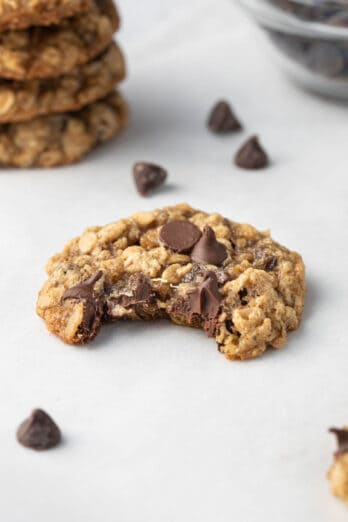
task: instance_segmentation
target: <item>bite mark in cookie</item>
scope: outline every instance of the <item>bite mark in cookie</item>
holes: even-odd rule
[[[45,319],[48,329],[59,336],[67,343],[80,344],[94,337],[98,330],[92,327],[90,336],[81,336],[85,305],[89,298],[79,299],[65,298],[74,294],[81,283],[98,274],[98,278],[93,287],[93,297],[100,305],[99,319],[101,323],[123,319],[136,319],[152,320],[165,317],[175,323],[200,328],[216,339],[219,349],[229,359],[246,359],[259,356],[269,347],[279,348],[285,344],[288,332],[299,327],[304,303],[305,289],[304,265],[300,256],[273,241],[267,233],[260,232],[249,225],[242,225],[224,218],[218,214],[208,214],[183,204],[149,212],[140,212],[126,219],[101,227],[91,227],[80,237],[69,242],[63,251],[52,258],[47,265],[48,278],[39,295],[37,306],[38,314]],[[195,249],[202,252],[198,258],[195,254]]]

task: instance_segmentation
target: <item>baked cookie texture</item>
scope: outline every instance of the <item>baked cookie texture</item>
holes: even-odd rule
[[[112,40],[113,34],[119,27],[119,16],[112,0],[31,0],[0,0],[0,28],[11,29],[0,31],[0,165],[20,167],[50,167],[67,165],[78,161],[98,144],[111,138],[126,126],[128,121],[128,110],[125,100],[115,89],[125,77],[126,71],[125,61],[119,47]]]
[[[291,251],[272,240],[268,232],[260,232],[250,225],[236,223],[217,214],[195,210],[185,203],[149,212],[139,212],[130,217],[107,225],[87,228],[82,235],[68,242],[62,252],[52,257],[46,267],[48,278],[39,294],[36,311],[46,322],[47,328],[68,344],[81,345],[95,338],[102,323],[127,319],[140,320],[169,319],[175,323],[203,329],[209,336],[216,339],[219,349],[230,360],[243,360],[261,356],[268,347],[279,348],[285,344],[288,332],[300,327],[305,295],[305,268],[300,255]]]
[[[0,80],[0,123],[6,123],[30,120],[39,116],[57,112],[76,111],[109,94],[117,84],[125,78],[125,64],[122,53],[117,45],[113,42],[104,53],[85,65],[79,66],[64,76],[43,80],[30,80],[26,82],[22,82],[15,80]]]
[[[75,17],[62,20],[62,24],[45,27],[35,26],[27,29],[0,33],[0,77],[24,81],[36,78],[49,78],[61,76],[68,73],[77,66],[86,63],[98,55],[109,46],[114,32],[119,28],[119,17],[112,0],[94,0],[90,10]]]
[[[334,495],[342,499],[348,503],[348,425],[344,429],[331,429],[330,431],[336,435],[338,444],[338,448],[334,455],[334,463],[328,473],[328,478],[331,484],[331,488]]]
[[[103,99],[92,104],[77,112],[65,113],[43,116],[30,121],[0,125],[0,164],[18,167],[51,167],[70,164],[79,160],[89,152],[98,144],[110,139],[123,129],[127,125],[128,117],[127,104],[119,93],[115,92]]]
[[[22,29],[27,27],[36,25],[41,26],[59,23],[62,19],[71,17],[88,9],[90,5],[90,0],[0,0],[0,31],[18,29]]]

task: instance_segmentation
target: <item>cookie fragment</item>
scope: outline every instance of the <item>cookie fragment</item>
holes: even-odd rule
[[[241,124],[228,102],[224,101],[219,101],[213,108],[208,119],[208,126],[211,131],[218,134],[220,133],[222,134],[237,131],[243,129]]]
[[[260,144],[259,140],[257,136],[253,136],[248,139],[246,143],[240,148],[235,157],[235,164],[241,168],[246,169],[253,170],[265,168],[269,163],[268,157],[266,153]]]
[[[200,230],[192,223],[188,221],[174,220],[169,222],[161,228],[160,235],[160,240],[169,248],[178,253],[188,253],[199,240],[202,234]]]
[[[40,409],[34,409],[29,418],[24,421],[19,427],[17,431],[17,439],[19,443],[28,448],[36,450],[46,450],[57,446],[61,440],[61,434],[60,430],[51,417],[44,411]]]
[[[164,183],[167,177],[167,171],[160,166],[152,163],[140,162],[136,162],[133,168],[133,174],[135,183],[138,191],[141,196],[146,196]]]
[[[334,454],[334,463],[328,473],[328,478],[331,484],[332,491],[335,496],[339,497],[348,503],[348,427],[346,427],[342,429],[333,428],[329,431],[335,435],[336,435],[338,445],[338,449]]]
[[[210,226],[206,226],[200,239],[195,245],[192,251],[191,256],[192,260],[198,263],[204,263],[219,266],[221,266],[227,257],[227,250],[225,246],[221,243],[217,241],[214,231]]]

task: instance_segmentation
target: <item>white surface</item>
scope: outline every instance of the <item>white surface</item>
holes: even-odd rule
[[[135,0],[124,0],[121,6],[124,18],[123,45],[128,51],[130,78],[124,88],[132,107],[133,125],[119,140],[101,149],[79,166],[51,171],[2,171],[0,177],[1,260],[0,469],[0,520],[4,522],[102,522],[269,522],[346,522],[348,508],[330,495],[325,475],[335,443],[326,431],[329,426],[348,424],[347,391],[347,196],[347,109],[297,91],[268,60],[264,39],[229,1],[197,0],[192,2],[146,1],[146,9]],[[89,350],[72,349],[48,334],[34,310],[35,297],[44,279],[45,260],[87,225],[102,224],[138,211],[185,200],[204,209],[220,212],[236,220],[250,222],[262,229],[272,227],[274,237],[303,255],[307,265],[309,291],[302,330],[291,335],[287,347],[250,363],[228,363],[204,334],[166,324],[108,326]],[[14,439],[15,428],[35,405],[48,409],[64,431],[65,443],[59,450],[38,454],[20,447]],[[170,168],[169,188],[149,199],[141,199],[134,190],[129,170],[135,159],[155,160]],[[246,125],[246,133],[222,139],[211,136],[204,127],[207,110],[219,96],[229,97]],[[242,172],[231,165],[231,156],[243,139],[257,131],[274,159],[272,168],[262,172]]]

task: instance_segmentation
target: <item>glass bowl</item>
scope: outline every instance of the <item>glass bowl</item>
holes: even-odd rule
[[[348,0],[239,0],[239,2],[265,30],[282,58],[281,63],[296,81],[301,83],[304,87],[321,94],[341,99],[348,99]]]

